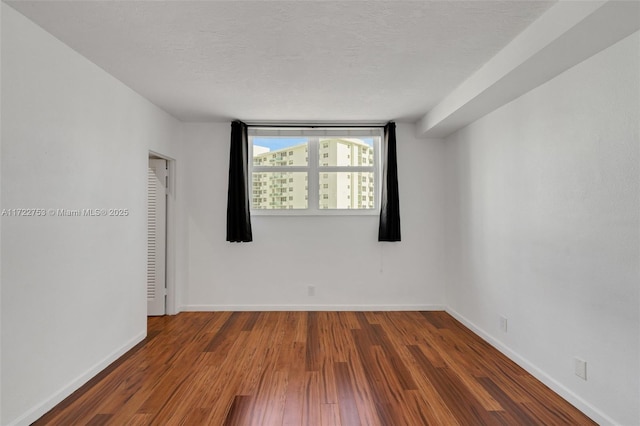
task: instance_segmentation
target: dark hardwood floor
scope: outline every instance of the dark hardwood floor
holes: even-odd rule
[[[220,312],[216,313],[182,313],[176,316],[148,318],[148,338],[36,422],[36,425],[380,425],[588,425],[594,422],[448,315],[441,312]]]

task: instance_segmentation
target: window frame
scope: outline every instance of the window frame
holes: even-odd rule
[[[248,167],[250,211],[251,215],[262,216],[378,216],[380,211],[382,166],[381,159],[381,146],[383,135],[383,129],[378,127],[338,128],[282,128],[249,126],[248,145],[249,162]],[[265,172],[302,172],[307,174],[307,209],[253,209],[253,174]],[[320,209],[320,174],[334,172],[357,173],[373,173],[374,189],[374,207],[367,209],[338,208],[332,209]],[[253,159],[253,137],[307,137],[308,166],[295,166],[291,165],[277,166],[255,166]],[[373,164],[360,166],[322,166],[320,162],[320,138],[352,138],[373,137]]]

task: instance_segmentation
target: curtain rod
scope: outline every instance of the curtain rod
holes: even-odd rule
[[[351,125],[341,124],[343,125],[320,124],[281,124],[283,125],[274,124],[244,123],[250,128],[291,128],[306,129],[329,128],[384,128],[387,124],[377,124],[365,125],[363,124]]]

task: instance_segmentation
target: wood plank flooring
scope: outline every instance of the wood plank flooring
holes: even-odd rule
[[[212,313],[182,313],[176,316],[148,318],[148,338],[36,422],[40,425],[364,425],[588,425],[594,422],[444,312],[216,312]]]

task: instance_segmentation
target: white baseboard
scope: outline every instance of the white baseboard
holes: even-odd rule
[[[69,383],[57,392],[46,399],[39,404],[10,423],[6,426],[27,426],[41,417],[107,367],[143,340],[146,336],[146,330],[114,351],[98,363],[93,366],[84,373]]]
[[[193,312],[204,311],[440,311],[445,310],[445,305],[339,305],[334,304],[330,305],[185,305],[181,306],[181,311]]]
[[[590,404],[550,376],[527,359],[508,347],[468,319],[449,307],[444,310],[451,315],[484,340],[528,372],[581,411],[593,420],[600,425],[618,425],[615,421],[601,411]]]

